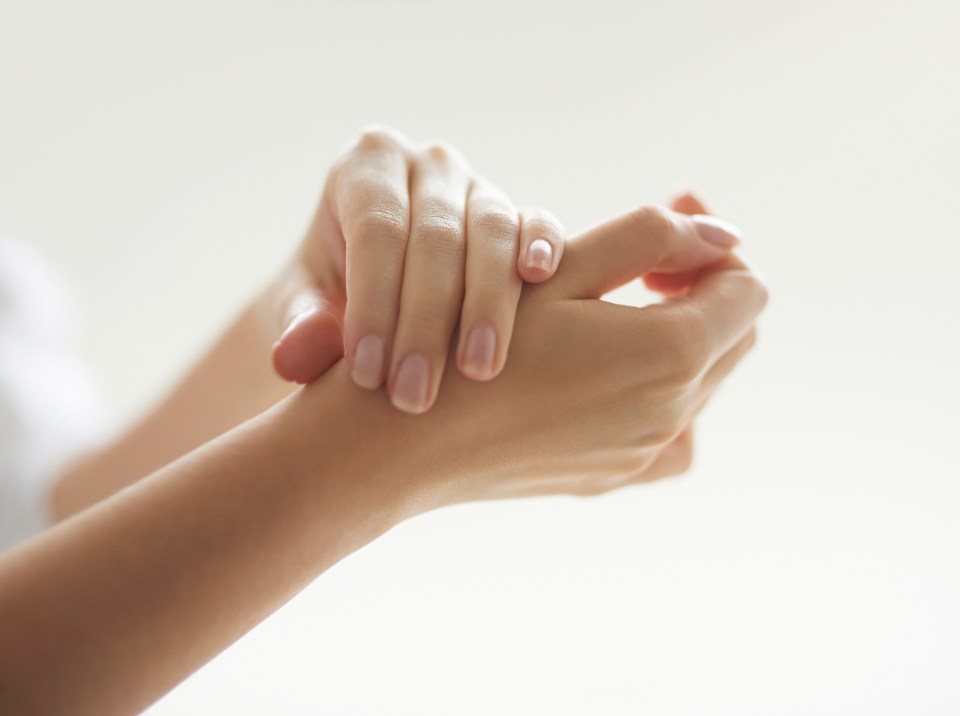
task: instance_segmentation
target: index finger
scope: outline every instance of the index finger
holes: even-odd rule
[[[549,286],[568,298],[596,298],[653,270],[677,272],[701,268],[723,259],[739,242],[739,230],[725,222],[708,216],[689,216],[656,206],[643,206],[590,229],[569,243],[566,249],[568,257]]]

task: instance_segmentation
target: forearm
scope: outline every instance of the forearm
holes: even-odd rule
[[[65,472],[52,493],[52,512],[57,519],[63,519],[110,495],[265,410],[291,392],[295,386],[279,379],[273,371],[270,360],[271,344],[276,337],[283,280],[270,285],[248,306],[207,353],[166,398],[129,431],[104,448],[81,459]]]
[[[332,375],[282,402],[274,409],[169,466],[144,481],[45,533],[0,560],[0,713],[127,713],[145,707],[280,606],[328,567],[416,511],[411,484],[382,468],[387,459],[377,451],[359,449],[363,423],[331,405],[325,392],[346,390],[343,376]],[[323,456],[316,462],[303,456]]]

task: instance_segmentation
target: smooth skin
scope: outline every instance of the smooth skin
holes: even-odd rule
[[[592,494],[681,472],[689,465],[690,443],[680,439],[699,409],[754,342],[754,321],[767,300],[764,286],[741,259],[700,238],[694,219],[666,210],[645,207],[591,229],[569,245],[563,266],[551,282],[523,289],[510,360],[497,380],[484,385],[464,378],[450,359],[434,410],[414,417],[395,410],[385,392],[361,389],[352,381],[348,361],[339,361],[324,376],[257,417],[0,558],[0,712],[24,714],[124,714],[144,708],[271,613],[330,566],[405,519],[443,505],[472,500],[561,493]],[[639,309],[598,301],[606,291],[649,272],[686,274],[697,270],[697,280],[681,297]]]
[[[564,242],[563,229],[555,216],[540,208],[517,209],[499,189],[474,171],[455,149],[439,141],[416,145],[396,130],[375,127],[364,131],[330,171],[314,221],[291,270],[301,284],[290,304],[289,327],[274,349],[274,363],[279,376],[300,383],[312,382],[345,353],[356,385],[377,390],[385,381],[395,407],[414,414],[428,411],[436,398],[454,331],[461,327],[455,353],[459,371],[472,380],[488,381],[502,372],[511,340],[515,315],[523,281],[539,283],[552,277],[560,263]]]
[[[331,215],[321,210],[295,259],[258,295],[184,379],[136,425],[111,443],[70,465],[57,482],[51,496],[51,516],[58,521],[79,512],[271,407],[296,387],[276,375],[267,359],[277,336],[285,331],[294,338],[273,347],[275,360],[281,350],[290,362],[324,372],[343,355],[342,316],[327,297],[339,296],[335,287],[341,286],[343,247],[334,241],[326,258],[320,253],[307,260],[303,252],[323,249],[321,228]],[[724,223],[717,234],[700,200],[687,191],[675,197],[672,206],[676,211],[690,214],[695,227],[715,248],[705,259],[722,257],[735,242],[736,230]],[[648,285],[669,295],[682,294],[696,277],[696,272],[664,271],[643,276]],[[288,328],[298,315],[308,317],[292,330]],[[311,274],[306,265],[323,268],[326,273]],[[691,440],[689,435],[683,435],[680,442]],[[318,301],[328,307],[317,310]]]
[[[458,152],[441,141],[416,145],[396,130],[376,126],[361,132],[330,170],[315,217],[298,251],[282,272],[240,316],[201,362],[151,413],[118,440],[68,467],[52,494],[53,516],[59,520],[87,507],[267,409],[296,388],[289,381],[309,384],[346,354],[356,384],[375,389],[386,379],[387,360],[392,354],[391,383],[395,405],[414,413],[428,409],[437,392],[455,324],[462,326],[456,353],[460,373],[474,380],[490,380],[505,364],[522,282],[543,283],[555,273],[563,254],[564,238],[560,222],[543,208],[517,209],[499,190],[472,170]],[[406,357],[427,370],[426,394],[415,377],[404,381],[400,363]],[[413,403],[396,390],[398,382],[412,387]],[[369,349],[373,339],[384,343],[384,351]]]

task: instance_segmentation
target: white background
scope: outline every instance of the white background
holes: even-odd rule
[[[100,377],[116,428],[148,406],[293,250],[312,212],[327,166],[354,132],[370,121],[394,124],[416,138],[445,137],[519,202],[550,206],[573,231],[641,201],[661,201],[681,182],[698,187],[718,213],[743,227],[746,250],[766,273],[772,294],[759,345],[701,418],[697,467],[683,479],[591,500],[553,499],[452,508],[409,522],[322,576],[304,593],[156,706],[154,714],[265,713],[954,714],[960,712],[960,460],[957,456],[958,320],[960,109],[960,6],[955,2],[551,2],[65,2],[0,0],[0,223],[45,253],[72,291],[82,323],[78,348]]]

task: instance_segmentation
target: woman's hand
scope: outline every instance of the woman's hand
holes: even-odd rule
[[[345,353],[355,384],[372,390],[386,381],[394,405],[409,413],[428,411],[436,397],[455,328],[460,326],[455,362],[463,376],[482,382],[497,376],[505,364],[523,279],[534,284],[552,277],[563,253],[563,230],[552,214],[540,209],[518,210],[497,188],[475,173],[455,150],[440,142],[417,146],[392,129],[367,130],[331,170],[318,211],[291,272],[291,286],[283,295],[283,319],[289,326],[274,348],[274,367],[282,377],[305,384],[317,378]]]
[[[675,475],[686,471],[693,459],[694,447],[694,421],[691,421],[683,431],[666,447],[653,465],[646,472],[645,479],[657,479],[658,477]],[[686,294],[696,282],[702,269],[677,273],[652,271],[643,276],[643,280],[648,289],[660,293],[664,298],[674,297]],[[669,207],[674,211],[696,217],[695,220],[702,222],[708,220],[709,211],[698,196],[689,190],[685,190],[674,195]],[[712,219],[725,231],[739,232],[735,228],[719,219]]]
[[[548,284],[526,287],[520,302],[512,357],[499,379],[484,387],[462,377],[449,359],[445,384],[434,410],[417,419],[394,410],[383,392],[358,389],[344,360],[308,387],[134,485],[0,557],[0,713],[94,713],[139,711],[292,597],[322,571],[404,519],[431,508],[460,501],[563,492],[588,495],[683,470],[685,457],[679,436],[705,400],[753,343],[753,323],[767,296],[754,273],[715,243],[717,226],[706,220],[647,207],[599,226],[572,243],[558,275]],[[688,291],[666,303],[637,309],[596,300],[615,286],[650,273],[684,275],[706,266]]]
[[[497,381],[484,387],[457,377],[451,361],[443,389],[432,412],[416,421],[386,408],[383,395],[358,391],[346,379],[346,366],[338,366],[315,387],[342,409],[344,440],[359,440],[360,471],[376,475],[376,461],[390,455],[387,481],[408,483],[429,507],[458,501],[559,493],[591,494],[684,471],[691,460],[690,424],[697,412],[755,341],[754,321],[766,302],[766,291],[756,275],[723,245],[735,240],[727,224],[714,219],[646,206],[588,231],[568,245],[564,264],[551,283],[524,288],[510,361]],[[662,276],[696,276],[694,283],[663,303],[636,309],[596,300],[612,289],[652,272]],[[375,457],[364,448],[376,444]]]

